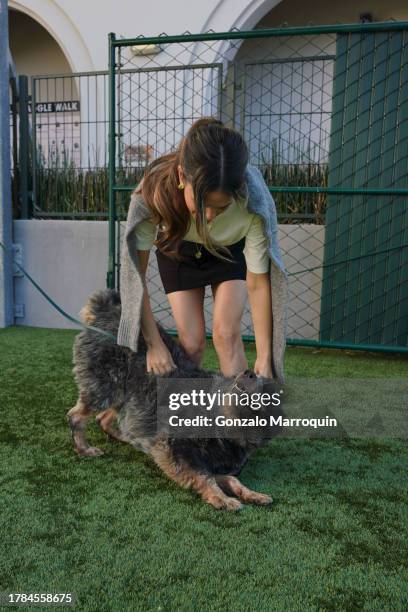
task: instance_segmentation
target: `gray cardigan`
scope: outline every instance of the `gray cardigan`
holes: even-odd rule
[[[250,212],[258,214],[263,218],[265,234],[268,238],[269,245],[273,332],[272,337],[272,370],[274,378],[280,383],[285,383],[283,367],[286,340],[287,318],[287,303],[288,295],[287,276],[281,256],[278,240],[278,230],[275,204],[261,173],[256,167],[248,164],[245,173],[245,178],[248,189],[248,200],[247,207]],[[143,283],[139,268],[134,230],[139,222],[149,217],[151,214],[143,199],[142,194],[137,194],[133,192],[130,203],[121,255],[120,280],[120,289],[122,310],[117,339],[118,344],[137,351],[140,328],[141,311],[143,292]]]

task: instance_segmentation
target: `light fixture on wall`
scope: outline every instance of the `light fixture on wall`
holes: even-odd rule
[[[360,23],[371,23],[374,21],[373,16],[374,15],[370,12],[362,12],[364,13],[360,13],[359,16]]]
[[[147,55],[155,55],[159,53],[162,49],[163,48],[159,45],[155,44],[146,44],[142,45],[135,45],[131,46],[131,50],[134,56],[135,55],[140,55],[138,56]]]

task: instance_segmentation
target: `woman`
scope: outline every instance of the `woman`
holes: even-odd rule
[[[203,308],[205,286],[210,284],[214,300],[213,321],[213,341],[223,375],[231,376],[246,369],[247,363],[241,336],[240,324],[248,291],[254,329],[257,355],[254,370],[259,376],[276,377],[283,382],[283,359],[286,318],[286,276],[280,256],[274,203],[259,171],[248,164],[248,151],[242,136],[215,118],[201,118],[193,124],[175,152],[163,156],[149,165],[143,179],[134,192],[129,210],[121,266],[121,287],[122,313],[117,343],[137,350],[137,339],[140,328],[148,346],[147,370],[162,375],[175,367],[168,351],[160,337],[151,309],[145,277],[150,249],[155,242],[159,273],[171,306],[180,342],[199,366],[205,349],[205,324]],[[272,300],[273,286],[277,289],[276,299]]]

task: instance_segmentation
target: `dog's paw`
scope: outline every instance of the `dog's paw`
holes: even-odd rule
[[[206,500],[209,504],[218,509],[223,509],[231,511],[235,511],[242,510],[243,506],[238,499],[230,497],[224,496],[215,495],[210,497],[210,498]]]
[[[103,450],[97,447],[86,447],[88,448],[79,449],[75,449],[78,455],[83,456],[87,456],[91,457],[100,456],[105,454]]]
[[[236,511],[240,510],[244,507],[243,506],[239,500],[234,498],[227,498],[227,503],[226,501],[225,509],[229,510],[230,511]]]
[[[251,499],[248,499],[249,502],[252,503],[259,505],[269,505],[273,503],[273,499],[269,495],[260,493],[254,493],[254,494]]]

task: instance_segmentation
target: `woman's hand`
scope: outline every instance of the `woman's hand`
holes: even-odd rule
[[[257,358],[255,362],[254,369],[255,374],[267,378],[273,378],[272,371],[272,367],[271,360],[270,358],[266,359]]]
[[[146,357],[147,372],[152,372],[155,374],[165,374],[176,368],[176,366],[169,351],[163,341],[161,339],[152,345],[148,346]]]

